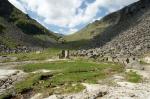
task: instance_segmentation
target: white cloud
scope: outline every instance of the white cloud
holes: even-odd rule
[[[75,28],[71,28],[67,33],[67,35],[73,34],[74,33],[78,31],[79,30]]]
[[[96,21],[97,20],[103,19],[101,18],[103,17],[99,17],[97,18],[91,19],[93,20],[89,23],[92,23]]]
[[[25,12],[25,10],[23,7],[23,5],[26,9],[31,11],[35,13],[39,16],[43,18],[44,18],[43,23],[54,25],[56,25],[56,26],[70,29],[70,31],[76,30],[72,28],[74,28],[78,25],[82,23],[82,24],[86,24],[87,23],[92,22],[98,12],[102,11],[101,7],[107,9],[108,13],[115,11],[121,8],[134,2],[139,1],[137,0],[96,0],[92,3],[87,3],[88,0],[8,0],[11,2],[20,9]],[[86,5],[87,7],[83,9],[80,6],[84,3],[82,2],[86,2]],[[102,16],[97,16],[100,17]],[[22,3],[19,3],[20,2]]]

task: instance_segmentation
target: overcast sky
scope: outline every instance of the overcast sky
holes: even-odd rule
[[[94,21],[95,20],[100,19],[107,14],[120,9],[123,7],[139,0],[9,0],[12,4],[22,11],[30,16],[35,19],[47,28],[52,31],[59,33],[66,34],[66,35],[71,34],[79,30],[85,26],[86,25]]]

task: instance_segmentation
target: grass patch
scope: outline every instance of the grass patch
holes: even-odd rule
[[[70,85],[72,84],[65,85],[60,88],[55,88],[54,91],[55,89],[55,93],[75,93],[79,92],[84,89],[85,89],[85,85],[84,87],[83,85],[78,83],[79,84],[74,84]]]
[[[56,72],[48,73],[30,74],[25,80],[20,82],[15,85],[15,89],[16,93],[21,93],[25,90],[29,90],[29,89],[35,92],[36,93],[43,93],[45,97],[53,94],[76,93],[84,89],[86,87],[81,84],[82,83],[97,83],[98,80],[103,79],[104,79],[116,73],[124,72],[122,71],[124,70],[122,66],[118,64],[106,63],[98,63],[90,61],[82,60],[74,60],[70,61],[60,61],[48,63],[32,64],[25,65],[18,68],[28,72],[30,72],[35,71],[41,69],[56,70]]]
[[[20,69],[24,70],[26,72],[31,72],[41,69],[57,70],[60,70],[66,73],[66,72],[69,73],[85,72],[93,71],[93,72],[102,70],[110,68],[113,70],[111,71],[117,71],[122,70],[122,66],[121,68],[120,64],[106,63],[100,63],[89,61],[83,60],[79,61],[81,60],[72,60],[68,61],[59,61],[47,63],[30,64],[25,65],[19,68]]]
[[[25,79],[25,80],[20,82],[15,85],[15,91],[18,93],[22,92],[24,90],[29,89],[33,89],[34,86],[33,86],[37,81],[38,83],[38,81],[40,77],[40,75],[39,74],[33,75],[35,74],[31,74],[30,76]]]
[[[146,63],[146,62],[142,60],[141,59],[140,64],[147,65],[149,65],[150,63]]]
[[[1,35],[0,38],[0,43],[5,45],[10,48],[14,48],[18,45],[17,44],[12,38]]]
[[[128,81],[134,83],[138,83],[142,81],[142,79],[141,75],[139,75],[135,72],[131,70],[132,71],[126,72],[125,77],[127,80]]]
[[[13,54],[9,55],[12,56],[17,57],[17,61],[22,61],[35,60],[43,60],[58,56],[59,52],[60,54],[60,49],[52,48],[48,48],[50,49],[47,49],[43,51],[40,51],[42,52],[37,54],[36,52],[23,53]]]
[[[18,68],[24,70],[26,72],[31,72],[42,69],[52,70],[56,71],[55,70],[58,72],[55,72],[55,76],[52,77],[50,81],[52,85],[56,86],[58,85],[62,85],[66,83],[78,83],[85,82],[96,83],[98,79],[103,79],[116,73],[121,72],[124,70],[122,66],[120,64],[104,63],[89,62],[85,61],[73,60],[75,61],[60,61],[48,63],[44,63],[32,64],[25,65]]]

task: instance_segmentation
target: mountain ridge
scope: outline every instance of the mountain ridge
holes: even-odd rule
[[[31,18],[26,14],[25,14],[12,5],[8,0],[0,0],[0,27],[3,27],[0,32],[0,44],[3,50],[15,48],[18,46],[27,46],[31,48],[44,48],[53,46],[58,40],[61,36],[57,35],[51,31],[48,30],[43,26],[35,20]]]

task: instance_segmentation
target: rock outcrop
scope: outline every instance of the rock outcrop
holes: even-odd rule
[[[12,87],[13,87],[13,86],[16,82],[20,81],[24,78],[25,74],[24,72],[17,70],[8,70],[0,69],[0,95],[4,93],[5,93],[6,90]]]

